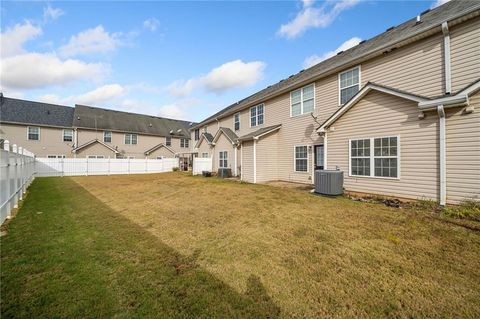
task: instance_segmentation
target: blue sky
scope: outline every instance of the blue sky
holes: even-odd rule
[[[1,90],[7,96],[71,105],[76,103],[141,113],[199,121],[226,106],[328,57],[341,49],[346,49],[364,39],[368,39],[444,1],[363,1],[359,0],[325,1],[299,1],[251,2],[155,2],[74,1],[52,2],[1,2]]]

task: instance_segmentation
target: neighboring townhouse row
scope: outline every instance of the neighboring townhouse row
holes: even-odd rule
[[[425,11],[418,16],[356,46],[231,105],[194,126],[191,133],[199,157],[213,157],[213,169],[229,168],[244,181],[256,183],[278,180],[306,183],[314,183],[314,169],[339,169],[344,171],[344,188],[349,191],[380,194],[413,199],[424,198],[455,203],[465,199],[480,199],[480,2],[453,0],[435,9]]]
[[[63,158],[77,157],[100,158],[107,158],[154,159],[166,157],[180,157],[184,163],[190,163],[191,151],[189,132],[192,123],[188,122],[146,115],[111,110],[81,105],[72,107],[15,99],[1,96],[0,121],[0,138],[22,146],[33,152],[38,157]]]

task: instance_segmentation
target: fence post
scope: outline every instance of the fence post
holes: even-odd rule
[[[12,196],[13,194],[12,200],[13,198],[13,208],[18,208],[18,194],[17,190],[18,186],[17,184],[18,178],[17,164],[18,166],[17,160],[17,156],[18,148],[16,144],[13,144],[12,148],[13,156],[14,154],[13,173],[13,180],[12,178],[13,183]]]
[[[109,156],[108,161],[108,175],[110,175],[111,169],[111,160]]]
[[[23,153],[23,149],[24,148],[20,147],[18,149],[19,158],[19,162],[20,166],[19,169],[18,184],[19,200],[23,200],[23,194],[24,174],[24,169],[23,160],[24,162]]]
[[[60,176],[64,177],[65,175],[64,159],[65,158],[61,158],[61,173],[62,175]]]
[[[6,188],[5,190],[7,195],[4,209],[6,210],[6,217],[7,219],[11,217],[11,198],[12,194],[11,187],[11,170],[10,149],[10,144],[8,140],[4,140],[4,150],[7,151],[6,176],[6,185],[5,183]]]

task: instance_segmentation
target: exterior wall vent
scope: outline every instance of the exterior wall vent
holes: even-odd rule
[[[315,193],[331,196],[337,196],[343,194],[343,171],[335,170],[315,170]]]

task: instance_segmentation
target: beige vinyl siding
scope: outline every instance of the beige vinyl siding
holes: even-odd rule
[[[202,153],[208,153],[210,158],[212,155],[212,149],[208,143],[205,139],[202,139],[202,140],[199,146],[198,145],[198,149],[194,150],[198,153],[198,157],[202,157]]]
[[[102,155],[106,158],[116,158],[116,154],[111,150],[104,146],[98,143],[94,143],[90,145],[83,148],[76,152],[76,157],[79,158],[85,158],[89,156],[90,155]]]
[[[344,186],[346,190],[414,199],[423,198],[438,200],[439,190],[438,177],[439,173],[438,162],[438,115],[434,112],[428,113],[424,120],[419,121],[417,103],[382,93],[372,91],[354,106],[333,125],[334,131],[328,132],[327,142],[328,162],[328,169],[334,169],[337,165],[344,173]],[[400,141],[399,145],[400,179],[393,179],[349,176],[349,139],[380,137],[399,136]]]
[[[442,95],[444,90],[443,75],[443,35],[439,33],[421,41],[405,46],[378,58],[362,63],[361,68],[362,87],[369,81],[407,91],[411,93],[427,96],[435,96]]]
[[[234,174],[234,169],[235,165],[234,160],[235,159],[234,154],[234,148],[231,142],[226,137],[222,132],[215,144],[213,160],[213,169],[216,173],[219,167],[219,152],[222,151],[227,151],[227,168],[231,168],[232,174]]]
[[[462,89],[480,77],[480,17],[477,17],[465,23],[454,27],[450,30],[451,48],[451,62],[452,84],[452,91],[456,92]]]
[[[253,141],[247,141],[242,143],[242,152],[241,173],[242,171],[241,179],[244,181],[252,183],[254,182],[254,178],[253,155]]]
[[[146,151],[161,143],[165,143],[166,139],[165,137],[149,135],[137,134],[137,145],[129,145],[125,144],[125,133],[121,132],[112,132],[112,139],[111,143],[105,143],[116,149],[121,153],[122,156],[133,156],[137,159],[144,158],[146,157],[145,152]],[[103,131],[98,131],[82,129],[78,129],[78,145],[81,145],[95,139],[97,139],[103,142]],[[190,152],[191,148],[180,148],[180,139],[172,137],[172,145],[170,147],[175,153]],[[189,143],[192,143],[191,139]]]
[[[278,149],[278,133],[274,132],[261,138],[257,141],[256,149],[257,171],[257,183],[261,183],[265,182],[279,179],[278,174],[278,162],[275,155],[274,151]]]
[[[473,199],[480,200],[480,92],[470,98],[470,103],[475,107],[475,111],[470,114],[463,114],[463,108],[459,108],[448,110],[446,117],[446,142],[447,194],[447,202],[456,203],[466,199]]]
[[[10,145],[16,144],[20,147],[24,148],[32,152],[38,157],[46,157],[49,155],[64,155],[68,158],[73,157],[72,148],[74,142],[63,142],[63,128],[44,127],[36,125],[18,125],[1,123],[0,128],[0,138],[9,140]],[[37,127],[40,127],[40,140],[27,140],[27,126]]]
[[[160,148],[156,150],[149,154],[147,158],[151,159],[155,159],[160,156],[164,157],[165,158],[174,158],[175,156],[175,154],[173,153],[165,147],[160,147]]]

